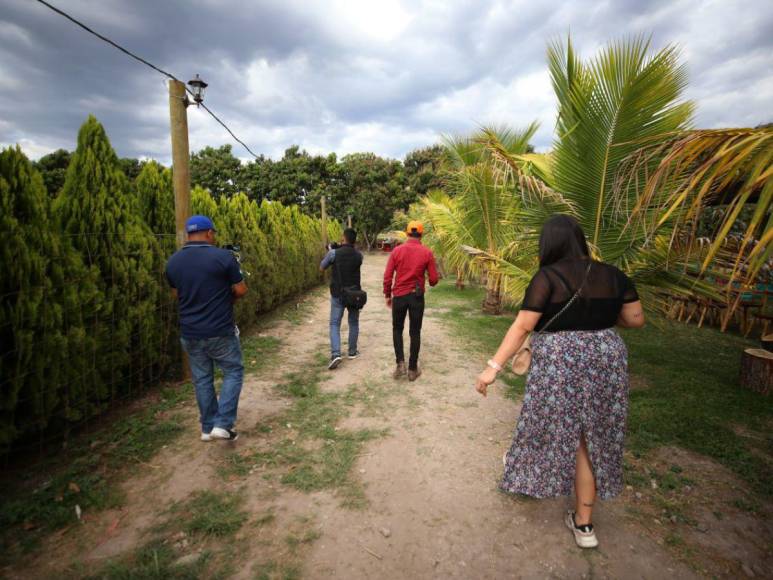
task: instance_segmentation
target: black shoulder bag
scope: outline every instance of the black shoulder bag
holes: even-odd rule
[[[367,304],[367,292],[352,286],[353,287],[345,287],[343,286],[341,274],[336,261],[334,259],[333,267],[337,275],[341,301],[344,307],[360,310]]]

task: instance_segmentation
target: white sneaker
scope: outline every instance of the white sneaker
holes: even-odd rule
[[[573,533],[577,545],[582,548],[594,548],[598,546],[598,541],[596,537],[595,532],[592,528],[590,532],[585,532],[576,528],[574,517],[575,512],[573,510],[569,510],[565,517],[565,522],[567,526]]]
[[[235,441],[238,439],[238,435],[235,430],[230,430],[218,427],[214,427],[211,433],[211,438],[231,441]]]
[[[200,440],[204,442],[208,442],[213,440],[212,439],[211,433],[206,433],[202,432],[201,435]]]

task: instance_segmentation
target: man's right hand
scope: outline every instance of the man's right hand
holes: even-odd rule
[[[387,308],[392,308],[392,298],[390,297],[386,297],[386,304]]]
[[[246,282],[242,281],[232,286],[232,303],[234,303],[238,300],[242,298],[247,292]]]

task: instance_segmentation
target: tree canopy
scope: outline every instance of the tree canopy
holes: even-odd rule
[[[232,154],[230,145],[215,149],[208,147],[194,154],[191,163],[191,184],[207,190],[215,197],[222,195],[230,197],[241,191],[254,202],[277,201],[287,206],[296,205],[307,215],[318,216],[321,209],[321,196],[326,197],[328,215],[343,222],[352,217],[354,227],[362,232],[368,243],[373,243],[377,234],[389,225],[395,211],[404,210],[421,195],[443,186],[445,177],[443,166],[446,154],[441,146],[432,146],[409,153],[404,163],[368,153],[350,154],[339,160],[335,153],[324,155],[313,155],[295,145],[288,148],[279,160],[262,157],[243,164]]]

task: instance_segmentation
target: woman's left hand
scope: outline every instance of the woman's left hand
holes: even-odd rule
[[[493,368],[487,367],[477,378],[475,387],[478,392],[485,397],[487,396],[487,387],[495,381],[497,376],[497,372]]]

